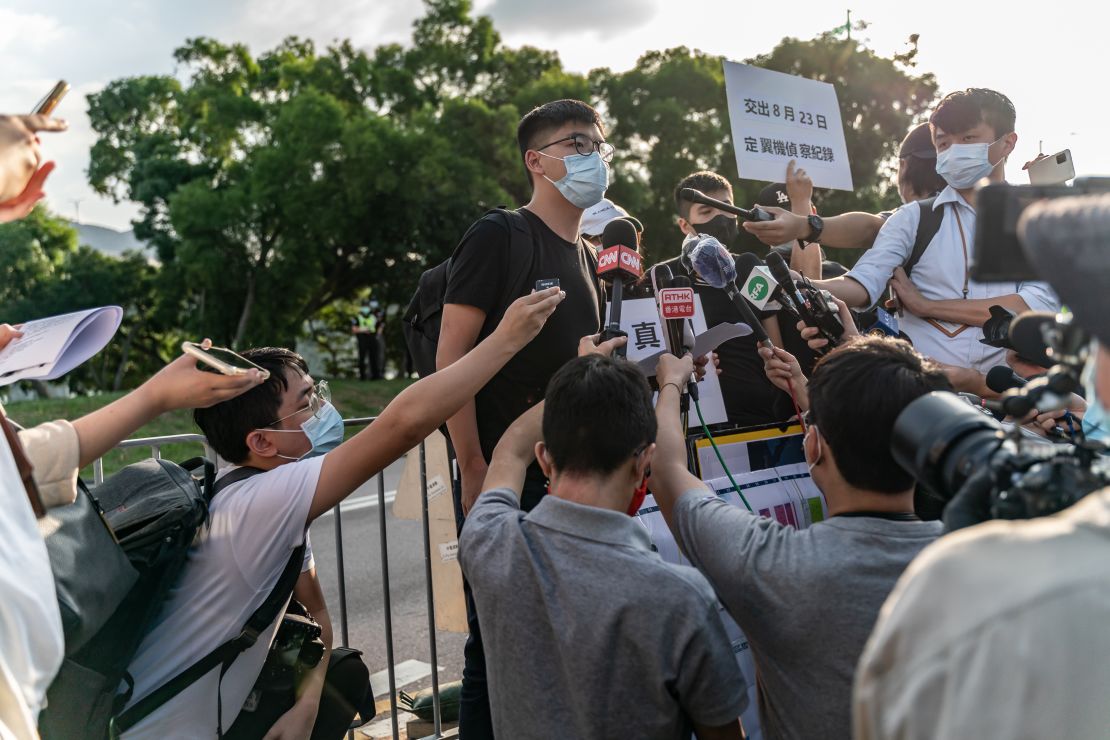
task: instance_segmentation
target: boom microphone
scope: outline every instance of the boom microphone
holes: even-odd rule
[[[679,194],[681,199],[709,206],[725,212],[733,214],[750,221],[770,221],[774,218],[772,214],[758,207],[747,209],[740,208],[730,203],[712,198],[693,188],[682,188]]]

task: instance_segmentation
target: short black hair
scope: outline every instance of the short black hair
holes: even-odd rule
[[[655,441],[657,426],[648,380],[636,365],[626,360],[588,354],[570,361],[557,371],[547,386],[543,422],[543,438],[554,465],[561,472],[608,475],[624,464],[638,451]]]
[[[204,434],[212,448],[224,459],[232,463],[242,463],[250,453],[245,441],[247,434],[253,430],[271,425],[277,418],[283,395],[289,388],[285,373],[286,369],[292,368],[302,375],[308,375],[308,366],[304,359],[297,353],[285,348],[263,347],[244,351],[240,354],[271,373],[265,382],[236,397],[207,408],[194,409],[193,420]]]
[[[936,159],[925,159],[914,156],[910,156],[902,159],[902,165],[899,175],[899,184],[906,184],[916,194],[927,197],[931,197],[937,194],[947,186],[946,182],[936,171]]]
[[[729,192],[730,199],[733,192],[732,187],[727,179],[715,172],[704,170],[692,173],[681,180],[675,189],[674,196],[677,213],[682,218],[688,220],[693,203],[681,197],[680,193],[685,188],[690,188],[698,190],[705,194],[723,191]]]
[[[958,134],[973,128],[982,121],[991,127],[996,138],[1015,131],[1016,112],[1013,104],[1008,97],[996,91],[985,88],[970,88],[948,94],[940,101],[930,117],[929,121],[932,126],[950,134]]]
[[[524,115],[518,125],[517,132],[517,140],[522,162],[527,151],[542,145],[541,140],[545,135],[549,135],[569,122],[578,122],[597,126],[604,137],[605,130],[598,112],[591,106],[584,102],[573,99],[563,99],[543,104],[533,109]]]
[[[835,349],[817,362],[808,385],[811,420],[832,450],[840,473],[849,484],[862,489],[886,493],[900,493],[913,486],[913,477],[894,460],[890,448],[893,427],[900,413],[913,400],[932,391],[952,389],[940,366],[920,355],[906,341],[888,337],[869,336],[855,339]]]

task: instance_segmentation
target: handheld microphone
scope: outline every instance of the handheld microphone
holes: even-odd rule
[[[742,253],[736,259],[737,276],[745,276],[740,284],[744,295],[756,310],[763,311],[777,310],[780,306],[775,302],[776,290],[780,287],[777,281],[763,261],[751,253]]]
[[[789,274],[789,269],[779,252],[772,251],[768,253],[766,263],[772,275],[780,286],[784,293],[797,308],[799,313],[803,312],[806,302],[804,297],[800,294],[794,281]]]
[[[986,385],[993,391],[997,393],[1002,394],[1009,390],[1022,387],[1026,385],[1028,381],[1024,378],[1018,375],[1009,366],[997,366],[990,369],[986,376]]]
[[[737,269],[731,254],[714,237],[705,237],[698,242],[690,252],[692,265],[699,276],[712,287],[724,290],[741,315],[743,321],[751,327],[753,335],[760,346],[772,348],[773,345],[751,307],[736,285]]]
[[[636,235],[635,228],[629,221],[622,219],[614,219],[606,225],[602,234],[602,249],[599,253],[597,272],[598,278],[612,284],[609,319],[600,339],[604,341],[628,334],[620,329],[620,325],[624,280],[635,282],[643,275],[641,259],[636,249]],[[619,347],[616,351],[617,356],[626,357],[626,347]]]
[[[781,255],[773,251],[768,254],[767,264],[772,274],[782,287],[785,293],[794,303],[803,323],[818,330],[820,336],[827,340],[827,344],[815,352],[825,354],[841,342],[845,328],[839,316],[839,310],[824,293],[803,278],[801,287],[791,279],[787,265]]]
[[[1047,369],[1057,363],[1047,353],[1050,344],[1049,335],[1056,324],[1056,315],[1049,312],[1036,312],[1030,311],[1021,314],[1012,319],[1009,329],[1009,342],[1020,357],[1030,363]]]
[[[738,207],[730,203],[712,198],[693,188],[682,188],[679,193],[680,198],[692,202],[710,206],[750,221],[772,221],[775,217],[770,213],[758,207],[749,210]]]
[[[694,342],[693,332],[690,327],[690,320],[695,314],[694,293],[690,279],[684,275],[676,275],[671,278],[669,287],[661,289],[659,293],[659,302],[660,314],[663,321],[669,351],[678,358],[693,350]],[[698,393],[695,380],[692,376],[687,385],[686,395],[698,401]],[[681,408],[685,412],[689,407],[684,397]]]

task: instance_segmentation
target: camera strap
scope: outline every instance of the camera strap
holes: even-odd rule
[[[277,618],[284,608],[301,573],[307,544],[302,542],[291,554],[273,589],[260,606],[251,614],[239,635],[225,642],[115,717],[110,721],[109,736],[114,740],[218,666],[220,671],[217,693],[218,737],[223,738],[222,709],[222,678],[238,656],[255,644],[258,638]],[[265,471],[256,468],[242,467],[226,475],[214,484],[213,496],[224,488]]]

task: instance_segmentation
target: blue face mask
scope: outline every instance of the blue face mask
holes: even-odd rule
[[[1082,427],[1085,437],[1090,440],[1105,441],[1110,440],[1110,418],[1107,414],[1107,410],[1103,405],[1097,394],[1096,383],[1098,356],[1098,341],[1092,341],[1089,358],[1082,379],[1084,384],[1086,400],[1088,405],[1082,421]]]
[[[568,202],[579,208],[585,209],[597,204],[602,200],[609,183],[609,168],[598,152],[585,155],[572,155],[561,158],[539,152],[543,156],[562,160],[566,168],[566,175],[557,181],[544,177],[555,186]]]
[[[344,439],[344,424],[342,416],[332,404],[325,402],[318,412],[300,425],[300,430],[289,430],[271,429],[267,431],[304,433],[311,444],[310,450],[300,457],[295,458],[283,455],[276,455],[284,459],[297,461],[325,454],[336,448]]]

